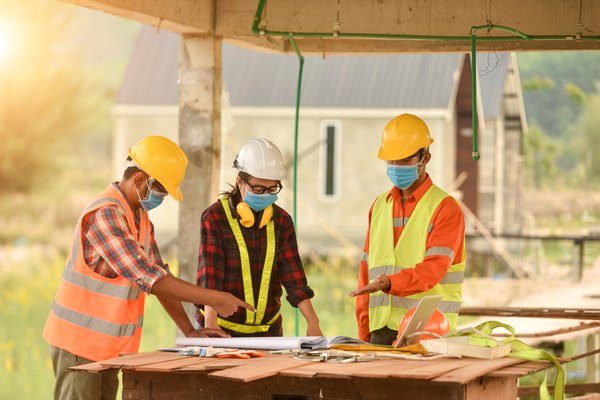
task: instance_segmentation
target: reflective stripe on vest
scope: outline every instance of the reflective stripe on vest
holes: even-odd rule
[[[394,201],[392,197],[388,197],[389,191],[380,195],[373,206],[369,241],[370,245],[369,254],[363,258],[368,260],[369,266],[368,273],[370,282],[381,274],[391,275],[405,268],[412,268],[430,255],[441,255],[449,258],[451,263],[454,259],[453,249],[441,247],[425,248],[427,237],[432,228],[432,218],[439,205],[448,195],[433,184],[419,201],[410,218],[393,218]],[[393,330],[397,330],[401,318],[410,309],[417,305],[422,297],[437,294],[442,295],[442,300],[438,307],[448,318],[451,328],[455,328],[462,297],[462,283],[464,279],[465,255],[463,245],[463,253],[460,262],[451,266],[439,283],[428,291],[405,297],[400,297],[386,294],[380,291],[370,294],[369,309],[369,328],[371,332],[386,326]],[[394,248],[394,226],[405,226]]]
[[[76,355],[96,361],[116,357],[121,353],[138,351],[143,323],[143,313],[145,296],[135,284],[124,277],[108,278],[95,273],[85,262],[82,246],[84,238],[82,233],[83,221],[88,214],[103,207],[112,206],[119,207],[126,215],[129,230],[143,249],[146,256],[150,257],[151,247],[151,225],[146,212],[140,210],[139,233],[136,227],[134,214],[126,200],[118,189],[111,185],[83,211],[79,219],[57,294],[43,333],[44,338],[52,345]]]
[[[223,196],[220,200],[237,243],[240,255],[245,301],[256,308],[256,314],[246,309],[246,320],[244,324],[235,323],[219,317],[217,321],[219,325],[231,330],[242,333],[249,333],[266,332],[279,316],[279,312],[265,324],[262,323],[264,318],[269,292],[269,287],[275,256],[275,244],[274,223],[272,219],[266,226],[267,238],[267,246],[257,304],[255,305],[250,263],[248,251],[238,220],[233,217],[230,209],[228,199]]]

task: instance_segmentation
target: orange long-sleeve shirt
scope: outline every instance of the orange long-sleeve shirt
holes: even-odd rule
[[[444,255],[431,255],[427,256],[413,268],[408,268],[390,276],[391,287],[388,293],[397,296],[403,297],[429,290],[441,280],[451,265],[461,261],[464,244],[464,234],[465,224],[462,209],[455,199],[447,197],[440,204],[433,215],[432,228],[426,240],[426,249],[434,247],[445,247],[453,250],[453,260]],[[400,189],[394,187],[388,196],[392,197],[394,202],[393,211],[393,217],[404,219],[410,217],[417,204],[424,194],[432,185],[431,179],[428,175],[426,179],[403,203]],[[366,341],[370,340],[369,319],[369,295],[361,295],[356,297],[356,314],[359,338]],[[368,272],[369,239],[373,204],[368,215],[369,226],[366,236],[363,255],[360,265],[358,281],[358,288],[362,287],[369,283]],[[405,223],[401,226],[394,227],[394,246],[403,232]]]

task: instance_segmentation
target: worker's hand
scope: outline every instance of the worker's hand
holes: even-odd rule
[[[230,335],[225,332],[221,329],[217,328],[218,329],[208,328],[203,328],[199,329],[195,329],[188,333],[186,337],[198,337],[202,338],[213,337],[222,337],[226,338],[231,337]]]
[[[374,280],[370,283],[350,293],[350,297],[354,297],[360,295],[372,293],[381,290],[385,292],[389,291],[391,284],[389,277],[385,274],[381,274]]]
[[[324,336],[322,332],[318,323],[316,324],[308,324],[307,326],[307,330],[306,335],[309,336]]]
[[[255,308],[238,298],[231,294],[231,293],[213,290],[211,294],[212,300],[210,304],[206,304],[214,309],[219,315],[223,317],[227,317],[233,314],[241,307],[249,310],[255,312]]]

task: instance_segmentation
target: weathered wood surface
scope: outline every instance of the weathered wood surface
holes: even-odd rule
[[[376,399],[397,397],[400,392],[403,398],[417,399],[482,400],[511,400],[517,398],[517,378],[548,367],[548,363],[527,361],[508,357],[489,360],[466,358],[461,359],[447,358],[420,361],[396,359],[384,359],[355,363],[326,363],[295,359],[289,355],[269,355],[263,358],[247,359],[220,359],[180,356],[174,353],[151,352],[126,356],[91,364],[88,372],[102,373],[103,368],[123,368],[123,400],[143,399],[164,400],[181,398],[192,399],[234,399],[238,400],[263,398],[284,399]]]

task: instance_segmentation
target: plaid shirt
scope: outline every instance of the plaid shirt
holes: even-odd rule
[[[122,276],[134,282],[143,291],[149,294],[154,283],[168,275],[168,266],[163,263],[155,240],[153,226],[151,234],[152,238],[150,257],[148,257],[135,237],[129,230],[126,215],[118,206],[106,206],[86,215],[82,223],[82,231],[84,236],[83,245],[83,252],[85,261],[97,274],[110,278]],[[138,212],[145,212],[139,209],[135,214],[136,218],[136,226],[139,230]]]
[[[244,293],[240,255],[237,243],[221,203],[217,201],[207,208],[201,215],[201,241],[199,250],[197,284],[202,287],[230,292],[239,298],[244,300]],[[272,271],[267,303],[263,323],[270,320],[281,308],[282,285],[286,289],[288,302],[295,307],[302,301],[313,297],[315,292],[308,286],[302,263],[298,253],[296,237],[292,220],[288,213],[274,204],[275,248],[275,259]],[[266,230],[255,227],[246,228],[240,225],[241,230],[248,250],[254,297],[254,304],[257,304],[267,245]],[[251,336],[282,336],[282,320],[280,316],[266,333],[256,333]],[[245,310],[240,309],[227,319],[236,323],[245,323]],[[234,336],[242,336],[242,334],[224,329]],[[198,321],[203,325],[203,317],[198,313]]]

